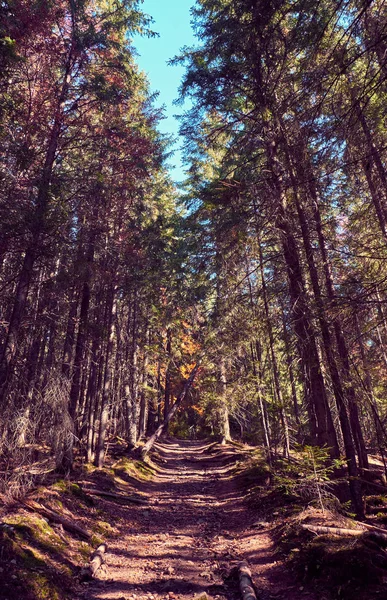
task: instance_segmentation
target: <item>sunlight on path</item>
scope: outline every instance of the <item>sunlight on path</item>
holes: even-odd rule
[[[204,593],[215,600],[237,600],[240,594],[234,580],[227,579],[233,566],[243,559],[248,559],[253,569],[256,564],[260,570],[253,575],[261,591],[261,600],[279,599],[278,592],[285,592],[287,600],[300,597],[299,590],[284,577],[273,557],[272,543],[266,532],[251,531],[251,526],[258,515],[246,506],[242,492],[237,486],[234,474],[236,462],[242,455],[232,444],[226,447],[202,442],[175,442],[156,445],[158,470],[157,476],[149,485],[150,507],[131,509],[126,534],[110,546],[107,578],[90,587],[84,595],[85,600],[171,600],[181,598],[188,600]],[[316,600],[309,595],[301,595],[304,600]]]

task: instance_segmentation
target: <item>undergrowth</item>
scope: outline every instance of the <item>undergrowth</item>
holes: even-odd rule
[[[82,567],[88,562],[91,552],[101,543],[118,536],[121,520],[114,512],[105,509],[104,501],[90,495],[83,489],[84,485],[94,484],[97,488],[130,495],[138,483],[150,480],[156,471],[152,465],[123,457],[111,467],[97,469],[89,465],[83,466],[76,471],[77,480],[57,479],[49,485],[36,488],[33,493],[34,500],[58,512],[69,521],[74,521],[89,531],[91,537],[87,542],[75,537],[61,526],[50,522],[39,514],[28,510],[21,505],[13,503],[3,513],[0,525],[0,597],[9,600],[68,600],[74,597],[74,591],[78,584]]]
[[[341,491],[347,487],[346,480],[337,475],[343,472],[342,462],[331,463],[325,449],[307,447],[298,449],[289,460],[279,459],[273,460],[270,468],[260,451],[251,451],[244,461],[238,465],[238,474],[245,486],[246,500],[263,518],[274,525],[272,530],[278,554],[285,560],[302,586],[304,582],[315,585],[321,596],[330,600],[366,600],[386,597],[385,586],[387,582],[387,551],[371,532],[358,538],[329,535],[317,535],[302,528],[303,523],[350,529],[359,528],[359,524],[353,520],[348,499]],[[367,497],[367,505],[372,506],[380,523],[387,521],[385,510],[387,498],[383,496]],[[338,488],[344,501],[340,502],[337,493]]]

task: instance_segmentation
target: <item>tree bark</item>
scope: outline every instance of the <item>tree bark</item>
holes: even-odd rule
[[[276,197],[277,213],[276,225],[281,234],[281,240],[288,276],[293,325],[297,340],[297,345],[301,361],[302,377],[305,393],[305,402],[308,409],[312,443],[331,448],[332,455],[339,456],[339,450],[331,413],[328,403],[311,317],[306,295],[302,270],[297,245],[292,230],[282,183],[281,168],[278,163],[276,143],[267,141],[267,145],[270,171],[272,175],[273,191]]]
[[[99,430],[95,462],[96,466],[100,468],[103,467],[105,455],[105,442],[107,431],[110,407],[109,402],[111,391],[112,369],[112,364],[111,360],[114,344],[116,337],[116,325],[117,303],[116,288],[112,287],[109,300],[110,306],[108,332],[108,342],[106,350],[105,363],[105,369],[103,391],[101,401],[101,406]]]
[[[74,39],[72,39],[65,65],[63,81],[54,112],[52,128],[49,135],[47,149],[37,192],[36,207],[31,226],[31,239],[26,251],[18,282],[11,316],[5,341],[0,359],[0,404],[4,404],[8,387],[11,383],[13,362],[17,351],[22,322],[26,308],[29,291],[33,276],[34,268],[39,251],[42,235],[44,231],[47,211],[49,206],[50,190],[54,164],[62,126],[63,110],[69,89],[70,81],[70,74],[73,66],[75,47]]]
[[[267,333],[268,331],[270,353],[273,372],[274,384],[280,417],[283,429],[284,441],[284,455],[287,459],[290,454],[290,444],[288,424],[285,410],[285,406],[282,392],[276,355],[274,345],[274,337],[267,296],[266,280],[264,273],[262,248],[259,240],[258,239],[260,271],[262,288],[262,297],[264,305]]]
[[[229,420],[228,402],[227,397],[227,388],[226,365],[225,359],[222,356],[220,360],[219,371],[219,387],[220,387],[218,412],[220,431],[222,445],[230,441],[231,441],[230,425]]]

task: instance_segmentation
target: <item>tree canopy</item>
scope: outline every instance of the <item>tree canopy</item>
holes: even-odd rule
[[[368,466],[368,452],[375,447],[384,459],[386,442],[387,328],[386,303],[387,183],[386,148],[386,5],[380,0],[197,0],[191,14],[198,46],[184,49],[172,61],[186,66],[180,90],[180,102],[191,101],[181,120],[187,179],[178,190],[165,169],[168,141],[157,131],[162,112],[156,107],[145,76],[136,65],[133,34],[153,35],[150,18],[142,13],[140,2],[129,0],[67,0],[52,2],[9,0],[0,6],[0,131],[2,162],[0,168],[0,281],[1,289],[0,358],[1,436],[3,452],[10,465],[26,460],[25,447],[46,446],[60,469],[70,469],[76,452],[102,466],[108,437],[124,439],[131,448],[156,431],[178,398],[180,407],[169,427],[176,436],[217,435],[264,445],[268,460],[280,452],[287,458],[297,443],[326,447],[332,459],[344,457],[356,514],[363,516],[360,475]]]

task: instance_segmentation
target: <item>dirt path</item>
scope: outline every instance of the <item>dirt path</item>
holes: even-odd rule
[[[234,566],[243,558],[249,561],[260,600],[291,599],[317,600],[314,596],[294,582],[281,562],[277,561],[270,535],[270,525],[256,523],[263,517],[247,507],[232,472],[239,453],[233,446],[214,447],[204,442],[170,442],[158,446],[160,466],[156,480],[145,484],[150,500],[150,507],[114,508],[117,520],[121,522],[122,537],[110,544],[107,560],[107,572],[103,579],[87,586],[81,597],[87,600],[137,600],[190,599],[205,592],[215,600],[234,600],[239,596],[235,581],[227,577]]]

